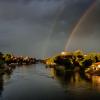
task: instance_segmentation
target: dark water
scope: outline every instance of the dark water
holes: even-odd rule
[[[81,74],[80,75],[77,71],[76,73],[68,72],[66,74],[62,75],[58,73],[52,68],[47,68],[43,65],[37,64],[38,65],[26,66],[17,66],[15,67],[17,68],[6,71],[6,73],[0,75],[0,100],[68,100],[72,99],[76,100],[76,99],[80,100],[80,99],[84,100],[84,99],[88,100],[92,99],[93,100],[99,98],[100,98],[100,77],[98,76],[92,76]]]

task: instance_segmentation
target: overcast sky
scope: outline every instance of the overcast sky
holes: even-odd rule
[[[92,4],[93,0],[0,0],[0,50],[4,52],[11,52],[15,54],[30,55],[38,57],[50,56],[56,53],[58,53],[65,49],[65,45],[70,35],[70,31],[74,28],[74,25],[79,19],[86,10]],[[75,41],[72,41],[70,46],[69,49],[76,49],[76,47],[80,47],[80,46],[89,50],[90,49],[94,49],[95,47],[97,51],[100,48],[94,44],[98,44],[99,40],[99,28],[100,24],[99,15],[100,7],[99,3],[96,4],[98,4],[96,8],[91,12],[90,17],[86,18],[86,24],[84,20],[84,25],[81,25],[81,31],[76,31],[78,32],[76,33],[81,35],[76,35]],[[87,46],[91,45],[88,42],[90,35],[91,35],[90,42],[92,42],[91,46],[90,48]],[[76,39],[79,41],[80,36],[83,41],[81,42],[77,42]],[[86,25],[91,27],[87,29]],[[85,43],[83,43],[84,39],[86,39]],[[91,39],[94,38],[93,41]],[[87,36],[85,35],[90,34]],[[87,45],[84,44],[88,43]],[[91,29],[92,27],[93,31]]]
[[[74,50],[79,48],[85,51],[93,51],[100,52],[99,44],[100,40],[100,1],[98,0],[96,4],[91,11],[91,12],[88,13],[90,14],[87,14],[86,18],[82,21],[79,27],[74,34],[69,44],[68,50]]]

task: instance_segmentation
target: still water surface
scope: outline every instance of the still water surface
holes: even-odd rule
[[[90,76],[77,73],[68,72],[62,76],[56,72],[53,68],[47,68],[43,65],[39,64],[35,65],[27,66],[16,66],[16,68],[9,71],[2,75],[1,73],[0,78],[0,100],[65,100],[76,99],[80,100],[80,99],[84,100],[85,99],[87,100],[100,98],[100,77],[98,76]]]

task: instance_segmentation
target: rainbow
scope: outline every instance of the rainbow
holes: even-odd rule
[[[65,8],[66,8],[66,4],[65,6],[64,4],[67,2],[65,1],[62,3],[64,6],[62,6],[57,10],[60,11],[56,14],[56,18],[55,18],[53,23],[51,27],[53,28],[48,32],[48,36],[46,37],[46,41],[44,45],[45,45],[44,50],[44,54],[42,55],[46,55],[46,52],[48,48],[48,44],[49,44],[51,40],[50,41],[50,37],[52,37],[54,31],[56,30],[57,22],[62,14]],[[42,57],[45,58],[45,57],[46,56]]]
[[[68,48],[70,44],[74,37],[77,30],[85,19],[86,19],[87,15],[95,8],[96,4],[96,0],[93,1],[93,2],[85,12],[83,15],[82,13],[82,15],[76,24],[74,28],[71,32],[69,37],[65,46],[65,50],[64,51],[68,50]]]

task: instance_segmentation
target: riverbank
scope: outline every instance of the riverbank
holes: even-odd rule
[[[24,65],[29,65],[33,64],[42,63],[46,65],[48,68],[48,66],[51,67],[58,69],[59,68],[62,70],[63,68],[66,72],[66,70],[78,71],[82,71],[86,72],[87,69],[91,69],[89,68],[94,64],[98,62],[100,62],[100,53],[96,53],[92,52],[93,53],[87,53],[87,54],[80,50],[76,50],[78,51],[70,52],[62,52],[59,54],[55,56],[49,58],[43,59],[36,59],[34,56],[34,58],[27,56],[26,57],[22,56],[15,56],[11,54],[6,54],[0,53],[0,65],[8,64],[7,65],[7,66],[11,66]],[[59,65],[60,67],[58,67]]]
[[[72,52],[62,52],[59,54],[55,56],[48,58],[44,60],[44,64],[46,64],[46,66],[53,67],[58,66],[62,66],[62,68],[60,67],[62,70],[64,67],[64,70],[70,70],[74,71],[77,70],[78,67],[79,71],[84,71],[85,73],[87,69],[91,69],[90,68],[93,64],[98,63],[100,62],[100,53],[94,53],[96,52],[88,53],[84,53],[83,51],[79,50],[76,51]],[[100,73],[100,71],[97,72]],[[97,67],[96,65],[95,67]]]

